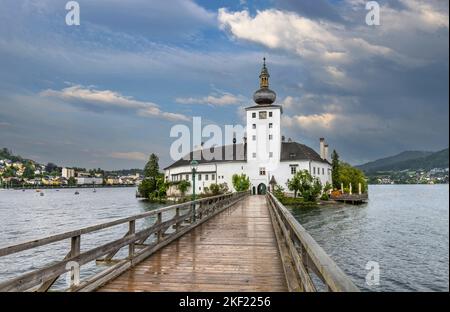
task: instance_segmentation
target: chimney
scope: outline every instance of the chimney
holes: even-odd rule
[[[290,138],[288,138],[288,142],[292,142],[292,139]]]
[[[323,159],[328,160],[329,158],[329,146],[330,145],[326,144],[324,146],[324,154],[325,158]]]
[[[281,139],[282,139],[282,142],[285,142],[285,136],[283,135]]]
[[[320,155],[321,159],[325,159],[325,147],[324,149],[325,140],[324,138],[320,138]]]

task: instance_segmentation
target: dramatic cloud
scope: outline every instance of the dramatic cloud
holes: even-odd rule
[[[262,57],[266,55],[271,77],[271,88],[277,92],[277,103],[283,106],[283,134],[317,149],[318,137],[324,136],[346,161],[357,163],[411,149],[438,150],[448,145],[448,0],[381,0],[381,26],[376,27],[365,25],[365,0],[305,0],[237,1],[223,9],[224,3],[199,0],[91,0],[81,0],[81,26],[75,27],[65,26],[65,3],[58,0],[18,0],[3,2],[0,13],[0,143],[25,155],[37,155],[40,159],[70,165],[118,168],[143,166],[144,161],[112,157],[113,153],[156,152],[160,157],[162,166],[170,162],[168,151],[172,140],[168,135],[173,121],[187,121],[192,114],[218,124],[244,122],[245,107],[253,104],[251,97],[257,86]],[[63,85],[67,81],[76,81],[77,85]]]
[[[333,64],[348,63],[361,58],[368,58],[372,56],[399,57],[390,48],[370,43],[363,38],[351,36],[346,29],[337,24],[315,21],[298,15],[294,13],[271,9],[258,12],[255,17],[251,17],[249,11],[229,12],[223,8],[219,9],[218,18],[221,28],[229,30],[231,34],[237,38],[261,44],[273,49],[284,49],[297,54],[310,60],[320,61]]]
[[[286,134],[307,143],[314,138],[325,136],[341,153],[346,161],[359,162],[408,149],[431,149],[444,147],[449,138],[440,141],[441,133],[448,133],[448,1],[384,1],[381,8],[381,27],[372,27],[365,24],[365,1],[353,0],[344,1],[339,5],[331,6],[325,1],[307,1],[297,5],[283,0],[277,0],[278,8],[294,10],[264,9],[252,14],[247,10],[233,12],[223,8],[218,10],[218,22],[220,27],[229,34],[232,40],[260,45],[277,55],[282,55],[287,59],[297,59],[298,74],[290,76],[290,82],[284,82],[278,101],[284,108],[283,124]],[[423,127],[432,120],[436,121],[432,127]],[[276,64],[269,67],[273,71]]]
[[[127,97],[120,94],[120,93],[109,90],[97,90],[91,87],[84,87],[80,85],[75,85],[63,89],[59,91],[49,89],[41,92],[40,95],[44,97],[57,97],[70,103],[81,104],[89,109],[93,109],[94,111],[103,110],[108,110],[118,108],[136,111],[139,116],[148,117],[157,117],[172,121],[187,121],[190,119],[186,116],[181,114],[166,112],[162,111],[157,104],[150,102],[145,102],[136,100],[131,97]]]
[[[175,102],[182,104],[206,104],[214,106],[219,106],[238,105],[245,101],[245,97],[241,96],[237,96],[227,93],[220,95],[214,94],[203,97],[176,98]]]

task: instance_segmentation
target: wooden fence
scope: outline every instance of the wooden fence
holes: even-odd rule
[[[6,256],[62,241],[69,240],[69,251],[64,258],[48,264],[42,268],[29,272],[7,281],[0,283],[0,291],[48,291],[59,277],[70,273],[66,291],[92,291],[117,276],[146,258],[158,250],[243,198],[249,194],[248,192],[240,192],[211,197],[166,207],[125,218],[79,229],[6,247],[0,249],[0,259]],[[81,251],[82,237],[84,235],[102,231],[124,224],[128,224],[128,230],[123,237],[114,240],[86,251]],[[108,267],[102,271],[81,281],[79,267],[94,261],[98,263],[111,263]],[[140,230],[136,230],[136,221],[143,219],[155,220],[151,224]],[[128,257],[121,259],[113,259],[121,249],[128,247]]]

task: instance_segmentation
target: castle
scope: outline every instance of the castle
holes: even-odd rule
[[[250,178],[252,194],[264,194],[271,185],[278,184],[286,188],[286,183],[295,173],[301,170],[308,170],[312,176],[318,178],[322,184],[331,183],[331,165],[328,159],[328,146],[323,138],[320,138],[320,153],[305,145],[285,139],[281,132],[281,116],[283,112],[282,106],[274,104],[276,99],[276,93],[269,88],[269,80],[270,76],[264,59],[263,66],[259,77],[260,81],[260,88],[254,93],[253,97],[255,104],[245,108],[246,114],[246,136],[243,142],[237,145],[235,140],[232,146],[211,147],[207,152],[222,156],[211,159],[204,157],[204,153],[198,153],[199,157],[195,157],[196,153],[201,151],[194,151],[164,169],[166,180],[176,182],[183,180],[191,181],[191,186],[187,193],[192,193],[192,170],[190,164],[192,159],[196,159],[198,163],[196,171],[195,193],[202,193],[204,189],[214,183],[218,184],[226,183],[233,192],[232,175],[244,173]]]

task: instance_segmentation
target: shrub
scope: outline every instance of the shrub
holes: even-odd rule
[[[234,189],[238,192],[247,191],[250,187],[250,182],[249,177],[248,177],[244,174],[239,174],[241,175],[235,174],[232,177],[232,181]]]

